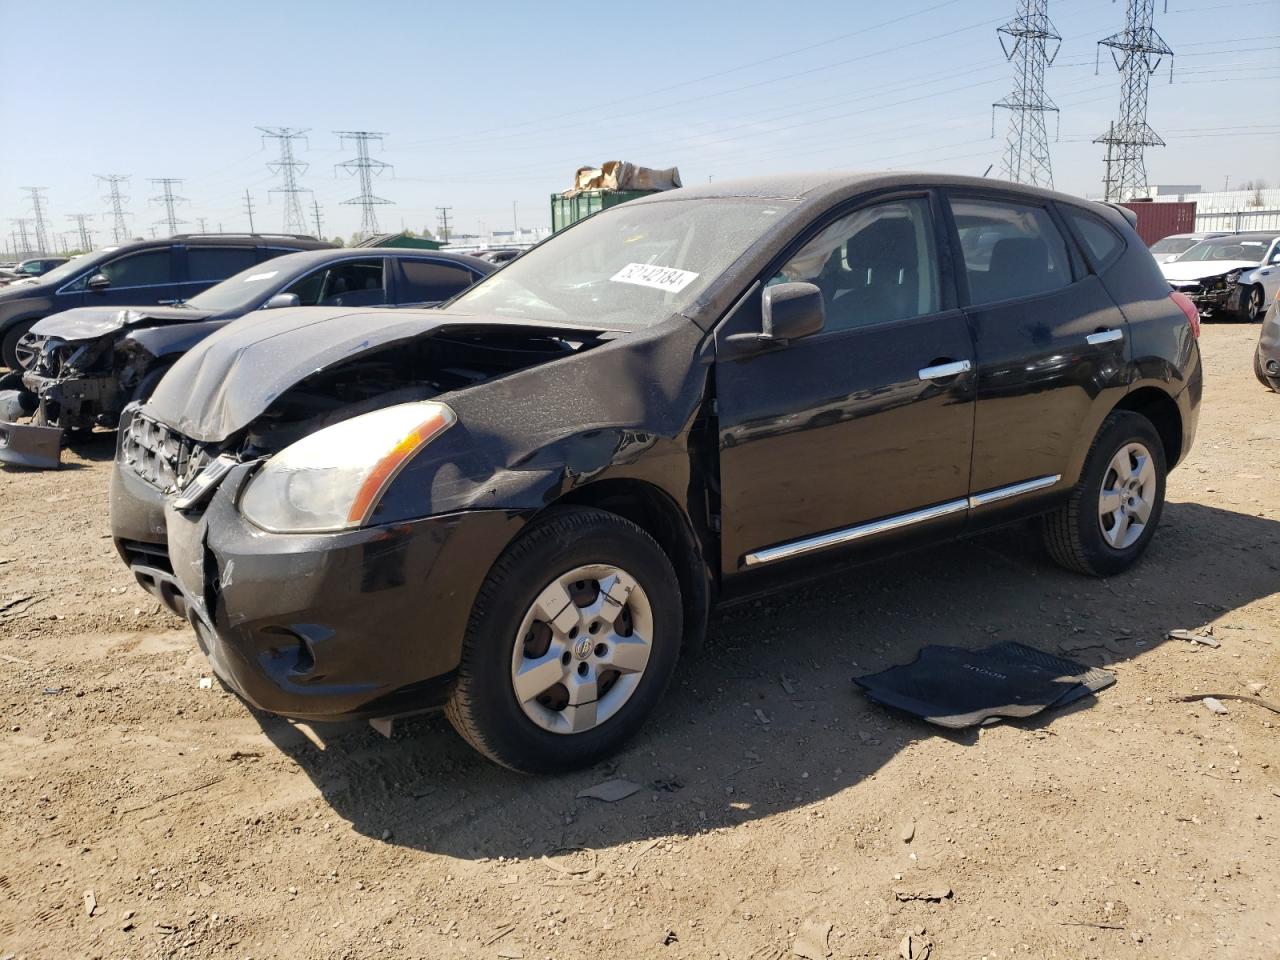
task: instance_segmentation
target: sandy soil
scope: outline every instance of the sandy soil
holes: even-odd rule
[[[1144,562],[1128,575],[1100,583],[1050,567],[1028,531],[1016,530],[903,558],[723,615],[704,654],[684,664],[669,697],[639,738],[609,766],[557,779],[527,779],[494,767],[470,751],[441,719],[405,723],[388,742],[362,724],[308,732],[250,711],[216,684],[200,688],[209,672],[188,631],[135,586],[112,552],[105,511],[110,439],[89,443],[58,473],[0,475],[0,957],[517,958],[897,957],[908,933],[916,957],[949,958],[1280,957],[1280,715],[1230,699],[1225,717],[1175,698],[1209,692],[1248,694],[1252,682],[1280,701],[1280,397],[1261,390],[1249,369],[1257,328],[1222,324],[1203,333],[1208,382],[1197,447],[1170,479],[1164,524]],[[956,736],[884,711],[856,694],[849,677],[910,659],[927,643],[983,644],[1015,639],[1115,670],[1116,686],[1065,711]],[[616,804],[575,798],[582,788],[616,775],[646,787]],[[1220,649],[1163,639],[1168,628],[1212,624]]]

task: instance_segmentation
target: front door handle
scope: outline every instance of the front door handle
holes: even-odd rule
[[[1087,336],[1086,340],[1089,345],[1096,345],[1123,340],[1123,331],[1119,329],[1109,329],[1105,330],[1100,330]]]
[[[918,376],[921,381],[944,379],[950,377],[969,372],[972,366],[970,361],[965,360],[943,363],[923,368],[918,371]]]

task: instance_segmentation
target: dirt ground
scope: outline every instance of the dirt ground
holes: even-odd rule
[[[1280,716],[1248,702],[1225,699],[1226,716],[1176,698],[1205,692],[1280,697],[1280,397],[1261,390],[1249,369],[1257,327],[1209,324],[1202,339],[1208,378],[1197,446],[1170,479],[1164,522],[1143,564],[1105,583],[1052,568],[1022,528],[905,557],[722,615],[704,653],[684,664],[659,714],[612,764],[572,776],[533,780],[498,769],[470,751],[441,718],[407,722],[389,742],[363,724],[311,731],[254,713],[215,683],[188,630],[139,589],[112,552],[105,509],[111,439],[90,442],[58,473],[0,472],[0,958],[663,958],[900,957],[905,934],[915,957],[950,958],[1280,958]],[[1117,685],[1064,711],[957,735],[889,713],[857,695],[850,677],[911,659],[927,643],[981,645],[1015,639],[1116,671]],[[616,776],[645,786],[616,804],[576,798],[581,789]],[[1168,629],[1212,624],[1220,649],[1163,639]]]

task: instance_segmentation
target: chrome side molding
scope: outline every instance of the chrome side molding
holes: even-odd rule
[[[1015,484],[987,491],[965,498],[855,526],[754,551],[745,555],[743,562],[745,567],[753,567],[822,550],[982,506],[1049,487],[1061,481],[1060,474],[1035,478]]]

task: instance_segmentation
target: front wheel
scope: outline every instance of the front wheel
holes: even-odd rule
[[[494,761],[524,773],[552,773],[590,765],[618,749],[635,732],[658,703],[672,678],[679,651],[682,619],[680,589],[669,559],[648,533],[622,517],[598,509],[570,508],[555,511],[529,528],[497,561],[476,598],[466,634],[458,677],[445,713],[454,727],[469,743]]]
[[[1087,457],[1082,474],[1067,503],[1042,519],[1042,535],[1049,554],[1058,564],[1070,570],[1094,576],[1109,576],[1126,570],[1138,560],[1147,547],[1159,523],[1163,506],[1167,468],[1163,443],[1149,419],[1130,411],[1115,411],[1104,420]]]
[[[1251,323],[1261,322],[1266,310],[1264,289],[1259,285],[1252,285],[1245,296],[1242,314],[1245,321]]]

